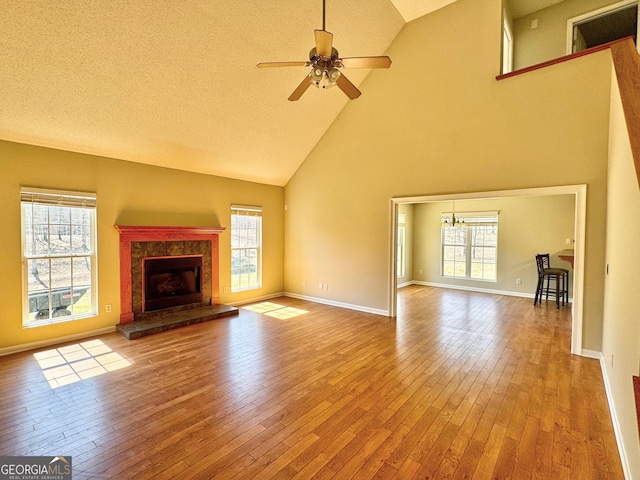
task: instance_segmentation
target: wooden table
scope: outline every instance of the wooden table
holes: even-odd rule
[[[558,253],[559,258],[570,263],[572,270],[574,267],[574,250],[572,249],[565,249]]]

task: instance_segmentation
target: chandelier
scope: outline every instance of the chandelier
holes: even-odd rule
[[[455,213],[455,202],[452,202],[452,213],[451,217],[446,217],[441,220],[441,222],[443,226],[454,227],[460,227],[464,226],[464,219],[460,218],[456,218]]]

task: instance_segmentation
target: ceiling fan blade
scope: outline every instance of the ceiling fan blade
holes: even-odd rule
[[[345,68],[389,68],[391,64],[391,59],[387,56],[371,56],[369,57],[349,57],[340,59],[342,64]]]
[[[291,61],[289,62],[262,62],[257,64],[258,69],[259,68],[284,67],[306,66],[310,66],[312,64],[308,61]]]
[[[332,40],[333,36],[331,33],[324,30],[319,30],[314,30],[316,43],[316,54],[322,57],[331,57],[332,51]]]
[[[312,83],[310,76],[306,76],[304,79],[288,98],[289,101],[297,101],[309,87]]]
[[[336,85],[351,99],[355,99],[359,97],[361,93],[356,86],[351,83],[342,73],[336,81]]]

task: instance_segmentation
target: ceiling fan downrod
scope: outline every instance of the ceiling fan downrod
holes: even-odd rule
[[[323,3],[323,8],[322,13],[323,11],[322,20],[322,30],[324,30],[326,31],[325,25],[326,15],[326,0],[323,0],[322,5]]]

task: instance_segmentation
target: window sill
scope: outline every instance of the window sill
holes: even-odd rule
[[[441,277],[444,279],[451,280],[470,281],[474,282],[491,283],[497,283],[497,280],[485,279],[479,279],[467,277],[443,276]]]
[[[90,313],[90,314],[74,316],[65,316],[57,317],[52,319],[34,320],[29,320],[22,324],[24,329],[31,328],[35,328],[44,326],[48,326],[52,325],[86,319],[93,318],[98,315],[94,313]]]
[[[249,287],[238,289],[231,289],[231,293],[238,293],[255,290],[258,290],[263,287],[259,286],[256,286],[254,287]]]

